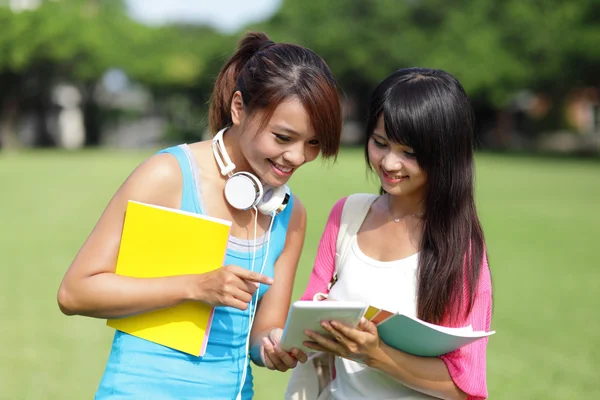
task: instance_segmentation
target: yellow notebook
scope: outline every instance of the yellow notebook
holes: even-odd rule
[[[223,265],[232,222],[197,214],[129,200],[126,212],[116,269],[117,274],[131,277],[148,278],[203,273],[217,269]],[[204,354],[212,320],[214,308],[207,304],[199,302],[187,302],[170,308],[161,309],[129,317],[108,320],[106,325],[121,331],[198,357]]]

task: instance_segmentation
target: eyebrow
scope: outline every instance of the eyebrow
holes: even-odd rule
[[[280,125],[273,125],[272,128],[275,131],[282,132],[293,136],[302,137],[302,134],[301,134],[290,128]],[[317,134],[314,135],[309,138],[311,139],[315,138],[319,139],[321,137]]]
[[[288,134],[297,136],[301,136],[301,134],[297,132],[292,129],[279,125],[274,125],[272,128],[277,131],[281,131]]]
[[[373,134],[373,136],[376,136],[382,139],[387,140],[388,140],[387,136],[384,134],[374,131]]]

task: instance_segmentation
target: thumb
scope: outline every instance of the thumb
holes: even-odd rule
[[[275,344],[279,345],[279,344],[281,341],[283,330],[280,328],[274,328],[269,332],[268,336],[272,343]]]
[[[375,324],[367,320],[366,318],[362,317],[359,324],[360,330],[364,331],[371,334],[376,335],[377,333],[377,328]]]

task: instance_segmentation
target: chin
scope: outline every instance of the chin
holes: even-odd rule
[[[406,195],[411,193],[412,191],[410,188],[405,186],[401,184],[394,185],[384,184],[383,181],[381,186],[385,192],[389,193],[389,194],[394,196],[397,195]]]
[[[270,171],[268,169],[265,173],[261,173],[253,172],[253,173],[259,180],[263,185],[267,185],[269,186],[276,187],[281,186],[286,183],[289,179],[282,179],[282,177],[277,176]]]
[[[263,182],[268,185],[273,187],[277,187],[285,185],[289,181],[289,177],[285,178],[281,177],[269,177],[271,178],[263,181]]]

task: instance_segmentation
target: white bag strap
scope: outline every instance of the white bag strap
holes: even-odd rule
[[[330,290],[337,280],[342,266],[345,260],[353,239],[356,235],[362,224],[369,210],[371,205],[379,196],[375,194],[365,193],[359,193],[348,196],[343,208],[341,218],[339,231],[337,237],[336,245],[335,268],[333,277],[327,288]]]

